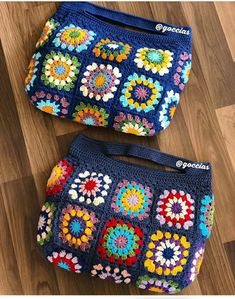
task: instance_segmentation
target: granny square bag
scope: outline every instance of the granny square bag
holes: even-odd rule
[[[33,55],[29,67],[29,72],[25,81],[26,89],[32,103],[39,109],[50,114],[88,125],[108,127],[123,132],[143,136],[151,136],[165,129],[170,123],[180,99],[180,95],[186,85],[191,67],[191,50],[192,36],[190,27],[182,27],[154,21],[115,11],[84,2],[66,2],[61,4],[58,10],[46,23],[42,33],[36,45],[36,51]],[[125,26],[133,27],[135,31],[123,27]]]
[[[205,244],[210,235],[213,222],[214,204],[214,199],[211,188],[211,167],[209,163],[200,163],[169,155],[146,147],[128,144],[110,143],[91,139],[81,134],[71,145],[68,155],[61,160],[53,169],[47,184],[46,192],[47,196],[39,217],[37,241],[42,248],[45,255],[50,262],[62,268],[76,273],[85,272],[102,279],[111,279],[116,283],[133,283],[142,289],[164,293],[175,293],[180,291],[194,280],[199,272],[205,249]],[[116,159],[112,156],[131,156],[149,160],[153,162],[176,169],[171,171],[148,168]]]

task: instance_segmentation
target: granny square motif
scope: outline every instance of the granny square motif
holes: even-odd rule
[[[111,279],[116,283],[132,283],[143,289],[163,293],[177,293],[191,283],[199,273],[204,254],[206,241],[210,236],[213,223],[214,207],[214,199],[211,188],[211,167],[209,163],[200,163],[187,160],[144,147],[135,145],[103,142],[80,135],[71,145],[68,155],[58,162],[53,169],[47,184],[46,192],[47,196],[39,217],[37,240],[48,260],[61,268],[76,273],[87,272],[96,277],[103,279]],[[167,171],[148,168],[114,159],[116,155],[122,155],[148,159],[153,162],[176,169],[175,171]]]
[[[31,60],[28,74],[25,80],[26,90],[32,103],[39,109],[50,114],[75,121],[86,125],[108,127],[121,132],[144,136],[151,136],[163,130],[169,126],[180,100],[180,95],[188,81],[191,65],[191,50],[192,36],[190,27],[182,27],[158,22],[111,10],[84,2],[66,2],[61,4],[58,10],[46,23]],[[133,31],[122,26],[130,26],[144,32]]]

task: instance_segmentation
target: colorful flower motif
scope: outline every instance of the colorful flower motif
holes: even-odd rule
[[[93,31],[89,31],[85,29],[80,28],[79,26],[75,26],[74,24],[69,24],[71,25],[66,26],[59,31],[56,35],[56,37],[53,41],[53,42],[56,47],[60,47],[63,49],[69,49],[67,50],[71,51],[75,50],[78,54],[79,53],[84,50],[86,50],[93,40],[96,35]]]
[[[184,89],[185,85],[188,81],[189,75],[191,68],[191,60],[192,56],[186,52],[180,54],[180,59],[178,62],[178,67],[176,68],[176,72],[174,75],[174,84],[179,87],[179,89],[182,91]]]
[[[46,191],[47,195],[54,195],[62,190],[63,184],[65,184],[68,178],[71,174],[73,172],[73,168],[71,164],[66,160],[61,160],[53,169],[49,179],[48,180],[47,185],[47,189]]]
[[[28,74],[25,80],[25,88],[26,92],[30,90],[31,87],[33,87],[34,82],[36,78],[36,74],[38,70],[39,59],[41,56],[41,54],[39,53],[35,53],[32,57],[30,63],[28,67]]]
[[[109,266],[104,267],[103,265],[99,264],[95,265],[93,265],[93,269],[91,271],[91,275],[93,276],[97,276],[102,279],[107,279],[111,278],[115,281],[114,282],[118,284],[121,283],[129,284],[131,281],[131,276],[128,272],[127,270],[121,270],[117,267],[113,268]]]
[[[141,119],[138,115],[134,116],[128,113],[129,114],[124,114],[123,112],[119,112],[119,115],[115,116],[113,128],[114,126],[115,130],[123,132],[140,136],[153,136],[155,132],[155,131],[153,127],[153,123],[147,122],[149,121],[145,118]]]
[[[210,196],[211,195],[205,195],[201,201],[200,216],[199,221],[200,219],[199,229],[200,227],[201,232],[204,237],[208,238],[210,237],[214,219],[215,203],[214,199],[214,195]]]
[[[176,276],[179,273],[183,271],[183,267],[187,262],[187,258],[189,254],[190,242],[188,242],[185,236],[180,236],[177,234],[173,234],[169,232],[164,233],[160,231],[155,231],[157,232],[150,236],[151,241],[148,245],[149,250],[147,250],[146,254],[146,258],[144,265],[149,272],[167,276],[170,275]]]
[[[70,204],[68,204],[67,207],[63,208],[62,213],[60,219],[60,226],[59,224],[60,230],[59,236],[63,242],[69,245],[67,246],[78,248],[83,251],[85,251],[90,248],[93,237],[93,233],[96,229],[95,225],[98,221],[94,212],[89,212],[86,208],[81,208],[77,205],[73,206]]]
[[[77,75],[79,71],[80,62],[78,61],[77,57],[67,54],[63,54],[60,52],[56,52],[52,51],[48,54],[47,54],[44,60],[43,65],[41,79],[47,87],[48,85],[52,88],[55,87],[60,90],[65,89],[63,90],[69,91],[75,87],[74,83],[77,79]]]
[[[37,241],[39,245],[42,245],[49,241],[52,235],[52,223],[56,209],[55,204],[46,202],[43,206],[39,217],[38,226]]]
[[[129,107],[131,110],[135,108],[138,112],[142,111],[147,112],[154,110],[155,106],[159,103],[159,98],[161,98],[161,92],[163,88],[157,80],[155,82],[152,78],[148,78],[143,75],[140,76],[135,73],[129,76],[127,82],[123,84],[125,86],[122,90],[122,96],[120,97],[120,101],[123,107]]]
[[[126,216],[127,215],[132,218],[136,217],[140,220],[142,220],[149,217],[149,213],[152,202],[152,194],[148,186],[144,186],[133,181],[129,182],[128,180],[124,180],[119,182],[115,191],[115,195],[113,197],[111,206],[117,214],[119,212]]]
[[[147,275],[144,275],[139,277],[136,283],[138,287],[142,289],[147,290],[154,292],[165,294],[174,294],[180,291],[180,290],[178,287],[178,283],[175,282],[170,280],[169,281],[162,279],[158,279],[154,277],[152,278]]]
[[[97,206],[105,202],[105,198],[108,194],[107,191],[110,187],[110,185],[112,181],[108,175],[103,175],[105,174],[99,173],[86,171],[82,173],[77,174],[79,175],[78,176],[71,185],[71,189],[69,190],[69,194],[71,198],[71,199],[76,200],[77,198],[79,202],[86,202],[87,204],[91,204],[91,203]]]
[[[76,112],[73,113],[73,120],[80,123],[87,125],[96,126],[107,126],[108,122],[107,120],[109,116],[109,115],[104,108],[98,108],[96,105],[92,106],[92,105],[81,102],[80,104],[75,107]]]
[[[36,48],[43,46],[47,41],[52,34],[52,33],[60,24],[61,23],[57,22],[53,19],[49,19],[46,23],[44,27],[40,37],[36,44]]]
[[[107,59],[111,61],[115,60],[118,62],[122,62],[122,61],[127,59],[128,54],[129,54],[132,47],[128,44],[124,44],[123,42],[113,41],[112,41],[108,39],[101,39],[96,45],[92,52],[94,52],[96,57],[100,57],[100,55],[103,59]]]
[[[179,98],[179,93],[174,93],[174,91],[172,90],[167,92],[167,96],[164,99],[161,106],[159,113],[159,121],[162,128],[164,129],[169,126],[170,123],[174,115],[176,108],[179,103],[180,97]]]
[[[41,110],[47,113],[58,116],[65,117],[68,113],[68,108],[70,104],[66,99],[65,97],[62,97],[58,95],[53,95],[50,93],[46,93],[43,91],[37,91],[32,97],[31,95],[31,100],[34,105]]]
[[[143,242],[143,238],[144,234],[139,226],[133,226],[130,222],[126,223],[122,220],[118,220],[114,218],[110,219],[112,220],[106,222],[105,226],[102,230],[102,234],[99,240],[99,244],[96,250],[100,254],[101,258],[106,259],[111,263],[125,264],[129,266],[137,262],[137,259],[140,254]]]
[[[78,263],[78,258],[71,253],[64,250],[59,252],[56,251],[52,252],[53,253],[46,258],[52,263],[59,267],[68,271],[79,273],[81,273],[82,266]]]
[[[201,265],[202,263],[205,250],[205,244],[201,244],[197,249],[194,255],[190,270],[188,280],[189,283],[195,280],[200,271]]]
[[[109,64],[105,66],[104,64],[97,65],[95,62],[85,68],[88,70],[84,73],[84,77],[81,81],[82,85],[81,84],[80,90],[85,97],[87,96],[90,98],[95,98],[97,101],[102,100],[106,102],[114,97],[114,93],[117,89],[117,84],[118,86],[120,82],[119,78],[122,76],[118,68],[113,66]]]
[[[173,66],[171,62],[173,59],[172,55],[173,56],[174,54],[168,50],[156,49],[150,48],[145,47],[145,48],[139,48],[136,54],[136,58],[134,60],[138,67],[139,68],[143,68],[147,71],[151,70],[153,74],[157,73],[161,76],[165,75],[165,74],[169,73],[169,68]]]
[[[189,194],[182,191],[170,190],[172,191],[165,190],[163,194],[159,196],[159,200],[157,203],[158,207],[157,208],[157,213],[158,213],[156,217],[159,221],[161,225],[166,224],[170,227],[174,226],[179,229],[183,228],[187,230],[193,225],[194,213],[194,201]]]

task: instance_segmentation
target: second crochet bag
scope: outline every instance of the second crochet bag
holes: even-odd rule
[[[195,279],[199,272],[205,249],[205,243],[210,235],[213,222],[214,204],[214,199],[211,188],[211,171],[209,163],[200,163],[190,161],[153,150],[142,146],[104,142],[90,139],[81,135],[74,141],[68,154],[54,167],[47,184],[47,197],[39,216],[37,241],[41,246],[45,255],[50,262],[66,270],[78,273],[83,272],[88,272],[93,276],[112,279],[116,283],[134,283],[142,289],[164,293],[177,293]],[[131,156],[149,160],[156,163],[174,168],[179,171],[169,171],[152,169],[118,160],[111,157],[118,155]]]
[[[32,103],[42,111],[88,125],[108,127],[113,128],[118,131],[144,136],[151,136],[165,129],[170,123],[180,99],[180,95],[186,85],[191,67],[191,47],[192,39],[190,27],[182,27],[154,21],[115,11],[84,2],[66,2],[61,5],[56,13],[46,23],[41,36],[36,45],[36,49],[29,66],[29,72],[25,81],[26,89]],[[119,26],[131,26],[146,32],[131,31]]]

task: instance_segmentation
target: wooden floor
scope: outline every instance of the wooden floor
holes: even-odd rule
[[[37,247],[35,239],[39,211],[44,199],[44,192],[47,179],[53,166],[67,151],[69,145],[75,135],[82,132],[94,138],[144,144],[173,154],[200,161],[211,161],[213,168],[213,178],[216,203],[216,211],[214,229],[207,246],[204,262],[199,277],[191,286],[184,290],[181,294],[235,294],[234,278],[235,274],[235,136],[235,70],[234,66],[235,54],[235,3],[193,3],[187,2],[181,3],[153,2],[149,3],[119,2],[102,2],[98,4],[149,18],[179,25],[191,25],[193,29],[193,66],[189,82],[181,98],[181,104],[170,127],[158,136],[151,138],[138,138],[104,129],[90,128],[45,114],[34,108],[29,102],[24,90],[24,81],[28,64],[41,30],[47,18],[55,12],[58,3],[8,3],[0,2],[0,228],[0,294],[122,294],[143,295],[149,293],[137,289],[134,285],[122,286],[92,278],[85,274],[76,275],[55,267],[47,262]]]

